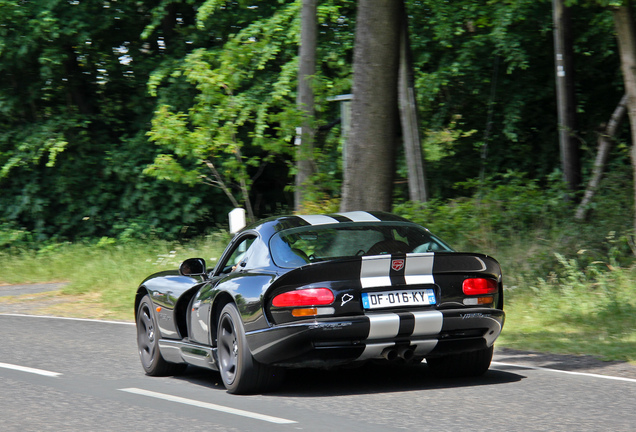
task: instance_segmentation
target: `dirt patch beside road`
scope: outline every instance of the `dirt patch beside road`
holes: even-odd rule
[[[93,293],[77,295],[64,294],[60,291],[67,283],[60,283],[19,285],[8,285],[0,286],[0,313],[42,315],[81,318],[132,321],[133,317],[132,311],[128,314],[115,313],[107,308],[101,298],[101,293]]]

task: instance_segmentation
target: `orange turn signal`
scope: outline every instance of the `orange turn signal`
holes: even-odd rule
[[[463,304],[469,306],[492,304],[494,300],[492,296],[486,296],[484,297],[477,297],[467,298],[463,300]]]
[[[317,308],[297,308],[299,309],[294,309],[292,310],[292,314],[294,317],[298,317],[315,316],[318,314]]]

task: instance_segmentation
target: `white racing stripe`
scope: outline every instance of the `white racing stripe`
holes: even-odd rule
[[[381,287],[385,286],[390,287],[391,285],[390,273],[393,260],[391,255],[384,255],[382,256],[363,256],[361,265],[360,278],[361,284],[363,289]],[[407,285],[424,284],[435,284],[433,273],[434,253],[419,253],[417,254],[407,254],[404,266],[404,277]]]
[[[337,215],[345,217],[352,222],[380,222],[381,220],[371,214],[367,212],[361,211],[352,211],[354,212],[337,213]],[[296,215],[300,218],[304,220],[311,225],[337,224],[341,222],[331,216],[323,215]]]
[[[407,254],[405,265],[405,280],[407,285],[418,284],[434,284],[433,269],[434,253],[422,253],[420,254]]]
[[[362,354],[357,359],[358,361],[372,359],[381,357],[384,350],[395,346],[396,343],[390,342],[388,343],[366,344],[365,348]]]
[[[130,393],[183,404],[202,408],[226,413],[254,419],[279,424],[287,424],[298,423],[295,421],[256,413],[224,406],[176,396],[135,388],[126,388],[118,390]]]
[[[416,336],[437,335],[441,331],[443,323],[443,314],[439,311],[433,310],[435,311],[413,311],[409,312],[415,317],[415,323],[412,335]]]
[[[391,280],[389,275],[391,263],[391,255],[380,257],[375,256],[367,257],[363,256],[362,258],[360,279],[363,289],[368,288],[387,286],[391,286]]]
[[[367,340],[376,340],[396,337],[400,329],[400,316],[395,313],[386,313],[382,314],[366,315],[369,320],[369,332]],[[436,335],[441,331],[443,322],[443,314],[439,311],[431,310],[429,311],[408,311],[408,313],[414,317],[414,328],[410,336],[414,336],[418,337]]]
[[[367,339],[371,340],[378,339],[392,338],[398,335],[400,323],[400,318],[397,314],[389,313],[388,314],[374,315],[368,315],[370,327]]]
[[[346,217],[354,222],[377,222],[381,220],[369,213],[362,211],[351,211],[353,212],[338,213],[338,215]]]
[[[337,220],[331,217],[323,215],[298,215],[298,217],[304,220],[311,225],[335,224],[339,223]]]
[[[40,369],[27,367],[16,365],[4,363],[0,363],[0,368],[2,368],[14,370],[28,373],[51,377],[58,377],[62,375],[62,373],[59,373]]]
[[[381,357],[384,350],[393,347],[397,344],[393,341],[379,342],[373,342],[384,339],[391,339],[397,336],[400,330],[400,323],[401,319],[400,315],[393,313],[367,315],[369,322],[369,333],[365,343],[365,349],[357,360],[364,360]],[[443,314],[438,311],[411,311],[410,313],[414,318],[414,326],[412,334],[410,336],[414,337],[431,336],[437,335],[441,331],[443,319]],[[433,350],[437,343],[437,339],[427,339],[425,340],[411,340],[410,345],[415,345],[415,354],[423,356]]]

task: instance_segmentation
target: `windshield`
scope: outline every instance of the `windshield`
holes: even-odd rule
[[[400,222],[388,224],[371,223],[367,224],[357,223],[345,223],[303,227],[284,230],[274,235],[270,241],[270,249],[275,263],[280,267],[293,268],[312,262],[338,258],[368,255],[376,255],[402,253],[418,253],[442,251],[447,253],[454,250],[422,227],[414,224]]]

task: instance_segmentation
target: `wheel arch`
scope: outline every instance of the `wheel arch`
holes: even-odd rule
[[[217,346],[217,332],[218,322],[222,311],[225,306],[230,303],[234,303],[236,306],[236,301],[228,292],[222,291],[217,294],[212,305],[209,328],[210,330],[210,337],[212,346]]]
[[[149,291],[147,290],[145,286],[141,285],[138,289],[136,293],[135,300],[134,311],[134,315],[135,321],[137,320],[137,316],[140,303],[144,296],[149,295]]]

